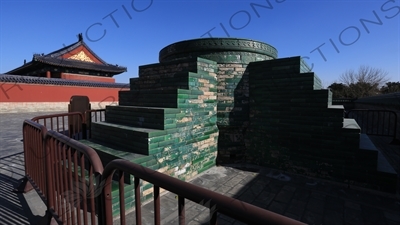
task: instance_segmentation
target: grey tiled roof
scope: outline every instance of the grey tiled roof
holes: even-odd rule
[[[78,86],[95,87],[116,88],[129,88],[130,86],[129,84],[119,83],[97,82],[95,81],[85,81],[69,80],[57,78],[34,77],[28,76],[14,75],[4,74],[0,74],[0,83],[4,82],[11,83],[15,83],[38,84],[46,84],[55,85]]]
[[[34,54],[31,62],[29,62],[17,68],[10,71],[6,72],[6,74],[24,74],[30,70],[34,70],[42,65],[48,65],[60,67],[64,68],[79,69],[110,73],[113,75],[119,74],[127,71],[127,68],[121,66],[109,64],[102,59],[89,48],[81,37],[77,42],[45,55],[46,54]],[[88,50],[94,57],[98,59],[102,63],[95,63],[82,61],[78,60],[61,58],[66,54],[81,46],[82,46]]]

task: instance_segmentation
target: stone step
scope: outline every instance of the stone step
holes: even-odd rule
[[[367,179],[374,185],[376,189],[387,192],[395,193],[397,185],[397,178],[398,176],[396,172],[379,149],[373,144],[368,135],[364,134],[360,134],[359,154],[357,154],[357,158],[355,163],[359,163],[363,170],[368,173]],[[361,173],[359,177],[362,177]]]
[[[344,110],[344,106],[342,105],[328,105],[329,110],[330,109],[343,110]]]
[[[377,177],[376,183],[379,184],[381,190],[384,191],[388,192],[395,193],[397,189],[396,190],[397,185],[398,175],[394,169],[380,150],[376,148],[378,152],[377,167],[377,174],[376,179]]]
[[[92,140],[99,143],[121,149],[128,152],[147,155],[157,153],[164,150],[167,146],[172,146],[175,148],[191,143],[202,141],[208,139],[213,135],[218,132],[218,128],[212,120],[206,123],[200,124],[201,120],[198,120],[195,124],[189,125],[193,122],[177,124],[179,127],[172,128],[164,130],[134,127],[104,122],[94,122],[92,128]]]
[[[179,118],[181,111],[180,109],[168,108],[141,107],[135,106],[107,106],[106,108],[105,121],[108,123],[119,124],[123,125],[143,128],[158,129],[164,130],[165,129],[176,127],[176,122]],[[185,115],[181,115],[182,118]]]
[[[191,88],[191,90],[182,89],[164,90],[142,90],[120,91],[119,94],[119,106],[136,106],[147,107],[170,108],[178,108],[181,104],[189,101],[190,100],[199,100],[199,95],[204,95],[205,91],[199,90],[195,88]],[[207,103],[207,100],[204,100],[204,103]],[[213,102],[216,102],[216,97],[215,99]]]
[[[359,132],[360,132],[361,129],[357,123],[354,119],[346,118],[344,118],[343,121],[343,129],[352,130]]]
[[[359,149],[359,153],[357,157],[363,165],[374,170],[377,170],[378,164],[378,150],[366,134],[360,134]]]
[[[104,122],[92,122],[92,140],[99,143],[103,143],[108,146],[122,149],[127,152],[147,155],[153,150],[158,149],[160,142],[162,145],[165,140],[163,135],[169,134],[164,130],[146,128],[134,127],[110,123]]]
[[[119,94],[119,105],[128,106],[156,107],[176,108],[177,106],[178,92],[175,88],[174,90],[142,90],[120,91]]]
[[[125,151],[119,148],[116,148],[108,147],[99,142],[92,140],[80,140],[79,142],[83,143],[83,144],[92,148],[96,151],[99,156],[101,160],[103,165],[106,165],[113,160],[118,159],[124,159],[133,162],[141,162],[146,165],[146,162],[150,160],[148,156],[141,154],[134,153]],[[129,177],[131,176],[125,176],[124,180],[126,184],[131,184],[132,180]]]
[[[189,78],[188,73],[190,72],[185,71],[187,72],[177,72],[169,74],[165,74],[149,76],[145,77],[133,78],[130,79],[130,86],[131,90],[139,89],[144,90],[155,90],[161,88],[171,88],[178,89],[176,88],[188,89],[189,83]]]
[[[135,78],[130,78],[130,90],[153,90],[176,89],[190,89],[199,85],[198,78],[202,79],[213,80],[216,78],[209,75],[208,72],[202,71],[192,72],[186,71],[181,72],[177,72],[168,74],[161,74],[143,77]]]

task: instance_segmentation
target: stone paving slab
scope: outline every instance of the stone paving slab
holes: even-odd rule
[[[194,184],[255,205],[310,224],[380,224],[389,225],[400,224],[400,200],[399,195],[393,195],[367,190],[345,185],[282,172],[266,168],[247,165],[224,165],[226,166],[214,167],[189,181]],[[12,188],[16,186],[24,174],[22,146],[22,121],[26,118],[31,118],[41,113],[29,113],[27,114],[0,114],[0,121],[1,128],[0,139],[0,224],[35,224],[44,214],[46,207],[34,191],[24,194],[17,194],[12,192]],[[177,210],[178,206],[176,195],[171,193],[165,193],[161,198],[161,212],[162,224],[177,224],[178,215]],[[205,207],[186,201],[186,208],[187,224],[206,224],[209,217],[209,211]],[[143,224],[153,224],[154,207],[150,202],[142,206],[143,218]],[[244,224],[223,215],[219,215],[219,224]],[[127,214],[128,224],[134,224],[135,218],[133,212]],[[119,224],[118,218],[114,224]]]
[[[352,187],[345,185],[283,172],[271,169],[249,165],[230,165],[226,166],[214,167],[192,179],[190,183],[197,185],[260,207],[309,224],[388,224],[400,224],[400,205],[399,196]],[[162,224],[178,224],[178,214],[177,210],[178,204],[177,196],[171,192],[161,196],[161,214]],[[208,224],[209,216],[209,210],[186,199],[186,224]],[[154,211],[152,201],[142,206],[143,218],[143,224],[153,224]],[[218,224],[243,224],[223,215],[219,215]],[[135,224],[134,211],[127,215],[128,224]],[[114,223],[119,225],[119,219]]]
[[[23,121],[26,119],[31,119],[37,116],[62,113],[66,113],[67,111],[63,112],[57,111],[59,112],[41,112],[19,113],[1,113],[0,116],[0,158],[17,153],[21,152],[23,150],[22,137],[22,131]]]

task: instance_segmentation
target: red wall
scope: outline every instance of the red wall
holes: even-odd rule
[[[125,88],[111,88],[89,87],[64,86],[54,85],[20,84],[22,83],[2,83],[0,86],[0,102],[69,102],[72,95],[81,95],[88,96],[91,102],[109,102],[118,101],[118,92],[121,90],[130,90]]]
[[[115,79],[110,77],[103,77],[95,76],[83,75],[73,74],[65,73],[61,73],[61,77],[62,79],[73,80],[82,80],[91,81],[104,82],[115,83]]]

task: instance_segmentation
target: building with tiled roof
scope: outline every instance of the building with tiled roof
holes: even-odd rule
[[[59,78],[71,80],[83,80],[107,82],[115,82],[114,76],[127,71],[128,68],[110,64],[103,60],[89,48],[83,39],[82,34],[79,34],[77,42],[45,55],[46,54],[34,54],[31,62],[24,61],[23,65],[8,72],[5,74],[53,78]]]

